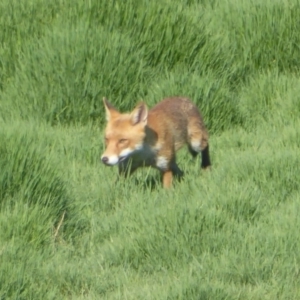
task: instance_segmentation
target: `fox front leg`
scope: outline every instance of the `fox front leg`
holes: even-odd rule
[[[167,189],[171,188],[172,186],[173,177],[173,173],[172,170],[167,170],[162,173],[162,179],[163,187]]]

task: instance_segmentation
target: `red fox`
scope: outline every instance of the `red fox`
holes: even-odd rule
[[[104,164],[109,166],[118,165],[120,174],[130,175],[139,167],[144,166],[151,166],[160,170],[162,174],[163,188],[171,188],[173,175],[182,177],[183,173],[176,164],[175,152],[185,144],[188,144],[188,148],[190,152],[194,157],[201,152],[202,159],[201,168],[207,168],[211,166],[209,153],[208,134],[201,115],[198,109],[188,98],[176,97],[171,97],[163,100],[155,106],[148,112],[147,105],[143,102],[139,103],[131,113],[121,113],[109,103],[107,99],[103,98],[106,114],[107,124],[105,130],[105,151],[102,156],[101,159]]]

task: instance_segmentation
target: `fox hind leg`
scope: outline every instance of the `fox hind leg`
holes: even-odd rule
[[[197,140],[192,140],[190,144],[188,146],[189,151],[193,157],[196,157],[198,153],[201,153],[201,168],[205,169],[210,167],[211,165],[209,151],[209,145],[206,141],[205,143],[202,144],[201,141]],[[202,146],[204,144],[204,147]]]
[[[209,146],[207,143],[207,146],[202,150],[201,151],[202,160],[201,164],[201,168],[206,169],[210,168],[211,166],[209,151]]]
[[[198,155],[199,151],[195,151],[189,143],[188,148],[188,149],[193,158],[197,158],[195,157]]]
[[[208,135],[208,134],[204,126],[205,125],[200,124],[197,122],[191,123],[189,126],[188,147],[189,151],[193,157],[196,157],[198,153],[201,153],[201,168],[205,169],[210,167],[211,165],[209,152]]]

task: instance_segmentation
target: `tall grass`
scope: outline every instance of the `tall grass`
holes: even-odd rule
[[[299,187],[300,107],[299,85],[300,5],[298,1],[234,1],[134,1],[33,0],[24,2],[3,0],[0,4],[0,271],[0,299],[298,299],[300,295],[298,280],[300,263],[299,215],[300,201]],[[184,150],[178,154],[179,165],[186,173],[183,182],[177,182],[171,191],[162,190],[158,172],[146,169],[138,171],[132,178],[115,183],[116,169],[101,166],[99,159],[103,146],[104,113],[101,98],[106,95],[120,110],[130,110],[138,100],[144,99],[150,107],[170,94],[190,96],[201,110],[209,130],[213,169],[211,173],[200,172],[199,159],[193,161]]]

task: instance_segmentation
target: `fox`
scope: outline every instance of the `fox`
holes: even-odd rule
[[[153,167],[159,170],[162,175],[162,182],[163,188],[171,188],[174,176],[181,178],[183,174],[176,162],[176,152],[186,144],[190,153],[195,157],[201,153],[201,167],[204,169],[210,169],[211,165],[209,152],[208,133],[201,114],[197,107],[189,98],[181,97],[170,97],[164,99],[149,110],[145,102],[139,102],[131,112],[127,113],[120,113],[104,96],[103,101],[105,109],[106,119],[106,126],[104,131],[105,149],[101,157],[101,162],[107,166],[113,166],[118,165],[119,175],[129,176],[137,169],[144,166]]]

